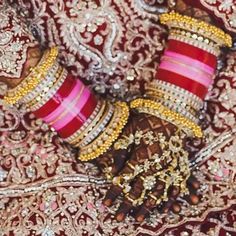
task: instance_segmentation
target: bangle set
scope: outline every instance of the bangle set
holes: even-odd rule
[[[129,109],[126,103],[118,102],[113,104],[102,100],[97,100],[96,98],[80,80],[71,76],[58,64],[57,59],[58,52],[57,48],[52,48],[44,53],[41,59],[35,67],[31,69],[30,74],[15,88],[9,91],[4,98],[5,102],[12,105],[19,103],[24,104],[28,110],[33,112],[37,118],[41,119],[55,130],[66,141],[72,144],[80,149],[80,154],[79,159],[82,161],[87,161],[98,157],[107,151],[118,137],[128,120],[129,114]]]
[[[232,43],[232,37],[220,29],[199,20],[186,16],[173,12],[160,15],[160,22],[168,27],[170,31],[167,46],[156,74],[156,80],[146,87],[146,99],[137,99],[131,102],[131,108],[135,108],[140,112],[151,114],[175,124],[179,128],[183,129],[188,135],[193,135],[199,138],[203,136],[201,129],[197,124],[198,120],[197,116],[200,109],[203,105],[203,101],[214,79],[217,62],[217,57],[220,53],[220,47],[225,46],[231,47]]]
[[[142,113],[145,113],[153,115],[165,120],[184,130],[189,136],[195,136],[199,138],[203,137],[203,134],[201,128],[196,124],[180,114],[176,112],[171,110],[167,107],[163,105],[152,100],[146,99],[137,99],[133,101],[132,101],[130,105],[130,107],[137,110]]]
[[[189,32],[196,33],[200,36],[208,39],[214,42],[215,42],[216,45],[220,46],[224,46],[231,47],[232,45],[232,40],[231,36],[227,34],[222,30],[216,27],[202,21],[193,18],[188,16],[184,16],[175,12],[169,12],[171,13],[162,14],[160,17],[160,22],[165,25],[166,25],[170,28],[175,28],[179,29],[186,30]]]
[[[7,94],[4,98],[4,101],[8,104],[13,105],[17,103],[18,102],[38,85],[42,79],[43,78],[44,78],[55,61],[57,57],[58,53],[58,52],[57,48],[52,48],[44,54],[44,55],[36,67],[32,69],[31,70],[30,74],[24,79],[22,83],[19,84],[16,88],[9,90]]]
[[[128,120],[129,114],[129,109],[126,103],[122,102],[115,102],[117,103],[111,105],[114,106],[114,107],[112,116],[107,126],[103,128],[96,139],[94,140],[89,144],[81,148],[80,149],[80,153],[79,157],[81,161],[86,161],[94,159],[108,151],[108,150],[119,136]]]

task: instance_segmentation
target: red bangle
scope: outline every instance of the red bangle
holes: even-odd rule
[[[46,102],[43,106],[38,109],[39,110],[34,111],[35,116],[41,118],[45,117],[58,107],[60,104],[60,102],[58,100],[54,95],[50,100]],[[70,93],[74,87],[76,82],[74,78],[70,75],[68,75],[66,79],[56,93],[62,99],[67,97]]]
[[[217,64],[217,60],[216,56],[205,51],[201,49],[196,47],[189,44],[184,43],[176,40],[169,40],[168,43],[168,49],[174,52],[176,52],[192,58],[201,62],[215,69]]]
[[[168,82],[177,86],[190,92],[194,94],[203,100],[205,97],[208,91],[206,87],[188,78],[172,72],[166,70],[160,69],[159,69],[156,74],[156,79]]]
[[[76,116],[71,122],[61,129],[58,132],[61,137],[65,139],[66,138],[70,137],[72,135],[83,125],[84,121],[85,120],[80,120],[82,119],[78,116]],[[87,119],[88,119],[93,112],[96,107],[97,103],[96,97],[92,94],[91,94],[89,99],[85,106],[83,108],[80,113]]]

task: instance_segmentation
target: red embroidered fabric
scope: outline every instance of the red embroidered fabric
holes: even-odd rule
[[[90,236],[109,235],[150,236],[165,235],[169,236],[208,235],[221,236],[228,235],[236,235],[235,225],[236,213],[236,190],[235,186],[236,172],[235,164],[236,142],[236,55],[233,51],[227,54],[226,65],[218,75],[206,101],[207,113],[205,120],[208,124],[205,129],[207,144],[196,156],[195,174],[203,184],[200,193],[204,196],[198,206],[190,206],[183,200],[183,209],[180,215],[152,213],[151,218],[139,225],[131,217],[122,223],[117,223],[112,215],[115,211],[115,207],[111,209],[104,208],[101,201],[109,185],[105,180],[98,176],[97,169],[91,164],[78,163],[73,150],[66,144],[40,120],[36,120],[33,114],[29,114],[3,105],[0,114],[0,235],[86,235]],[[25,9],[23,13],[31,15],[29,21],[31,29],[38,34],[43,44],[51,46],[56,45],[60,47],[61,60],[74,74],[78,74],[89,82],[96,91],[102,93],[106,91],[115,96],[127,97],[139,92],[143,84],[152,80],[155,76],[156,69],[165,44],[164,37],[167,32],[159,25],[157,15],[152,13],[159,12],[156,6],[148,5],[142,0],[115,0],[111,1],[101,0],[87,1],[71,0],[67,1],[35,0],[26,1],[18,0],[20,7]],[[191,147],[191,153],[195,154],[200,144],[196,141],[194,147]],[[215,1],[210,2],[222,3],[230,1]],[[3,91],[5,85],[0,85]]]

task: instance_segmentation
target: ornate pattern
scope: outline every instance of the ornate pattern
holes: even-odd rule
[[[235,33],[236,31],[236,7],[235,9],[236,1],[234,0],[199,0],[202,5],[207,9],[213,12],[217,18],[221,19],[223,22],[227,30],[228,30]]]
[[[0,20],[1,18],[0,27],[0,76],[11,78],[20,78],[22,73],[23,67],[26,61],[28,49],[34,47],[38,44],[33,37],[29,36],[26,26],[22,22],[17,16],[15,11],[4,4],[4,0],[0,8]]]

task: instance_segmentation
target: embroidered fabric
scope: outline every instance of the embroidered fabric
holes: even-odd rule
[[[26,25],[20,19],[17,15],[14,9],[7,6],[3,0],[0,6],[0,20],[1,18],[0,25],[0,75],[9,78],[20,78],[27,58],[27,53],[29,48],[35,47],[38,43],[28,32]]]
[[[236,177],[235,159],[236,145],[236,96],[236,65],[236,53],[229,53],[226,69],[219,74],[206,101],[207,113],[206,119],[208,124],[206,131],[208,145],[193,160],[193,167],[198,178],[203,184],[200,192],[204,196],[198,206],[189,206],[187,202],[180,198],[184,206],[181,215],[152,213],[151,218],[140,225],[128,217],[124,223],[117,223],[112,216],[118,205],[109,210],[101,204],[101,200],[110,185],[103,178],[99,177],[96,167],[88,163],[80,163],[76,161],[74,150],[66,144],[40,120],[36,120],[34,116],[18,109],[2,106],[0,110],[0,235],[51,235],[86,235],[90,236],[109,235],[151,236],[166,235],[179,235],[183,236],[194,235],[235,235],[235,216],[236,189],[235,185]],[[37,25],[43,42],[50,45],[58,44],[61,48],[62,61],[68,64],[74,73],[80,73],[89,79],[94,88],[101,85],[105,90],[108,88],[115,97],[119,89],[115,90],[117,84],[133,94],[140,88],[139,81],[150,81],[153,76],[164,46],[163,35],[164,31],[157,23],[157,17],[139,5],[140,1],[103,0],[91,1],[61,1],[48,1],[30,0],[31,12],[36,12],[35,17],[31,22],[32,27]],[[96,45],[91,33],[93,31],[103,40],[101,45]],[[115,65],[114,74],[109,76],[108,69]],[[90,13],[91,24],[86,23],[86,13]],[[192,147],[190,151],[194,154],[200,144],[196,142],[196,148]],[[118,55],[127,55],[127,59],[121,60]],[[102,24],[97,25],[94,17]],[[130,70],[134,70],[135,74],[129,74]],[[6,88],[1,84],[1,92]],[[75,43],[80,42],[81,48]]]

